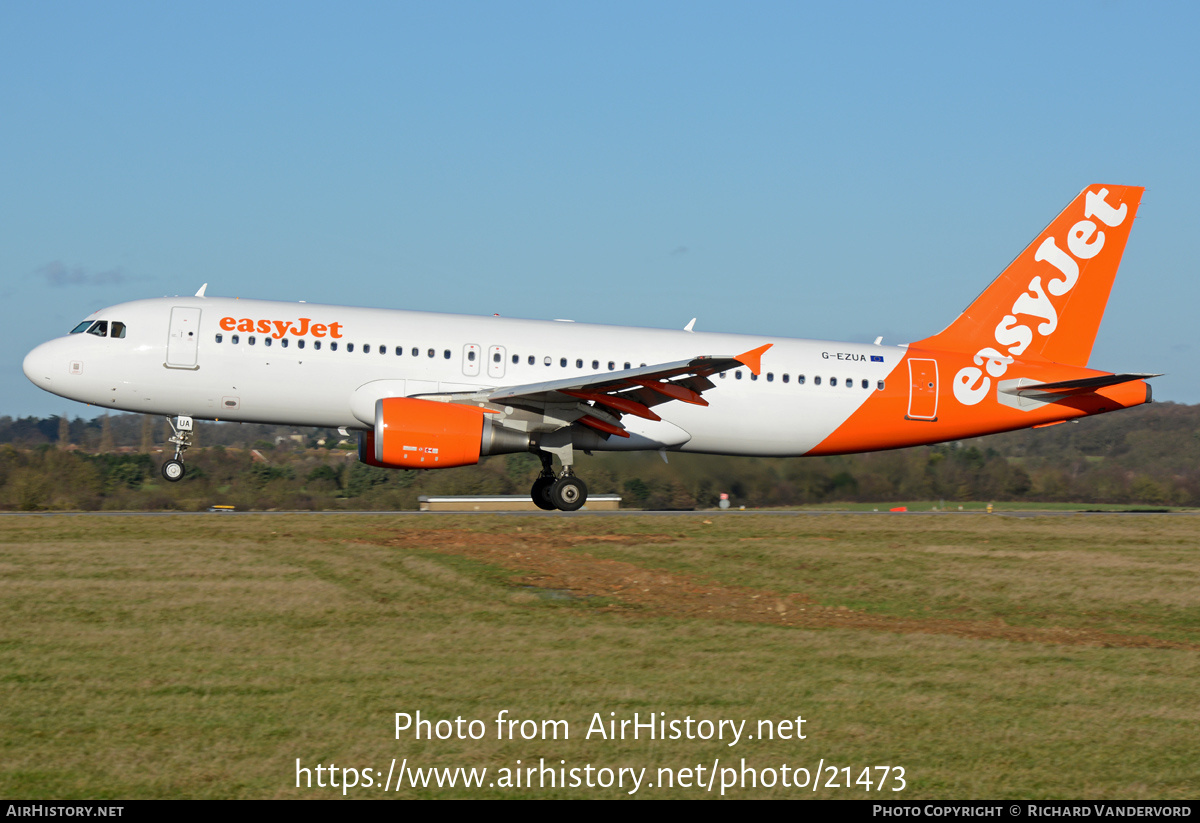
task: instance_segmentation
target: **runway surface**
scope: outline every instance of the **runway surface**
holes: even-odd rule
[[[911,511],[905,512],[833,510],[745,510],[648,511],[632,510],[590,512],[584,509],[576,512],[510,511],[469,511],[455,512],[399,511],[310,511],[152,512],[103,511],[97,512],[0,512],[0,517],[127,517],[230,516],[311,515],[435,517],[456,516],[587,517],[615,517],[638,516],[663,517],[689,517],[704,516],[735,517],[748,515],[790,517],[844,515],[867,516],[932,516],[936,517],[957,516],[989,516],[985,511]],[[995,511],[990,516],[1025,518],[1082,515],[1148,515],[1191,516],[1200,515],[1200,510],[1168,511],[1150,509],[1117,511],[1080,509],[1076,510],[1025,510]]]

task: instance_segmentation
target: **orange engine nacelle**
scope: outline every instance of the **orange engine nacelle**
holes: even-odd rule
[[[374,430],[360,437],[359,458],[369,465],[388,468],[422,469],[445,468],[477,464],[483,450],[485,419],[489,413],[483,408],[452,403],[398,397],[377,400]]]
[[[536,436],[493,423],[493,411],[481,407],[411,398],[392,397],[377,400],[375,410],[375,425],[372,431],[360,434],[359,459],[369,465],[385,468],[414,469],[446,468],[477,464],[481,456],[529,451],[536,447]]]

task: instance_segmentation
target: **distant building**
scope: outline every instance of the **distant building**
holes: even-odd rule
[[[418,498],[420,510],[425,511],[469,512],[474,511],[486,512],[529,511],[540,511],[528,495],[468,496],[422,496]],[[592,495],[587,498],[583,511],[606,511],[619,510],[621,497],[617,495]]]

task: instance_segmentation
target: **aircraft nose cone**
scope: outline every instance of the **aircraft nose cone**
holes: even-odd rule
[[[23,362],[23,370],[25,375],[35,386],[50,391],[53,383],[51,376],[51,363],[52,357],[47,344],[42,344],[28,353]]]

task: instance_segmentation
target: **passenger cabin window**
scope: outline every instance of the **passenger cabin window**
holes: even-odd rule
[[[499,352],[493,352],[493,363],[500,363],[502,359]]]
[[[305,339],[302,338],[297,341],[297,347],[301,349],[305,348],[305,343],[306,343]]]
[[[314,349],[319,351],[322,347],[322,341],[318,340],[314,340]],[[252,343],[253,342],[253,338],[251,338]]]
[[[249,345],[253,345],[252,346],[256,344],[256,337],[251,335],[248,339],[248,341]]]
[[[451,352],[449,349],[445,349],[443,355],[445,360],[446,358],[447,360],[451,358]]]
[[[221,333],[217,333],[215,336],[215,342],[219,344],[220,342],[221,344],[223,340],[223,336]]]
[[[269,337],[264,337],[264,346],[270,347],[273,343],[273,338]],[[335,346],[337,344],[332,344]]]
[[[885,389],[885,383],[882,379],[877,382],[877,390],[882,391]]]
[[[231,336],[231,343],[235,345],[239,343],[239,335],[235,334]]]
[[[363,353],[370,353],[371,348],[370,344],[364,344],[362,349]]]
[[[386,345],[380,345],[378,348],[380,354],[382,355],[386,355],[387,353],[387,349]]]
[[[814,385],[821,385],[821,377],[819,376],[815,376],[814,379]]]
[[[419,356],[419,350],[416,346],[411,349],[411,356],[415,357]]]
[[[864,389],[868,389],[869,387],[869,380],[865,379],[864,378],[861,382],[861,388]]]
[[[806,381],[805,375],[798,375],[796,381],[798,385],[803,385]]]
[[[583,360],[581,359],[577,359],[576,362],[576,367],[579,368],[583,368]]]
[[[73,334],[81,333],[85,331],[92,325],[93,321],[88,320],[80,323],[73,329],[68,333]]]
[[[785,372],[782,376],[782,382],[784,383],[788,383],[789,381],[789,375]]]
[[[289,344],[289,340],[286,338],[282,338],[280,341],[280,346],[286,348]],[[350,344],[351,349],[354,344]]]
[[[740,370],[739,370],[735,372],[735,378],[740,380],[741,378],[742,380],[742,374]]]
[[[403,347],[399,346],[395,346],[395,356],[403,356]],[[317,346],[319,349],[319,340]]]
[[[468,354],[468,358],[467,358],[469,362],[474,362],[476,359],[476,353],[473,351],[469,351]]]
[[[430,358],[434,358],[435,356],[435,351],[432,347],[427,350],[427,357]]]
[[[836,387],[837,385],[837,378],[835,377],[831,377],[830,380],[830,386],[832,387]]]
[[[608,362],[607,366],[609,371],[611,371],[615,370],[615,365],[614,361],[608,361]]]

